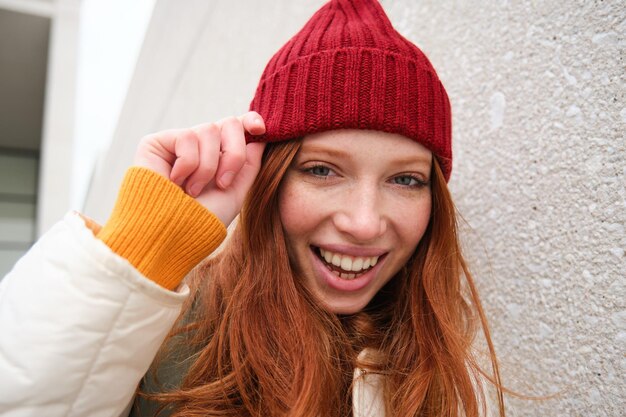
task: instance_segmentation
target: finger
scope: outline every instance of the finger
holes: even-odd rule
[[[174,149],[176,157],[170,176],[171,181],[181,186],[190,175],[197,169],[199,161],[198,146],[198,138],[195,132],[190,129],[180,130],[175,139]]]
[[[162,159],[172,165],[176,159],[175,148],[175,143],[176,139],[181,133],[183,129],[170,129],[147,135],[140,140],[134,162],[138,165],[140,165],[146,157],[155,156]]]
[[[262,158],[266,143],[255,142],[246,145],[246,160],[234,183],[237,189],[241,191],[242,195],[241,196],[241,201],[252,185],[260,169]]]
[[[244,129],[248,132],[253,135],[260,135],[265,133],[266,129],[264,121],[261,115],[253,111],[251,111],[239,117],[243,125]]]
[[[223,189],[227,188],[240,171],[246,160],[246,148],[243,124],[236,118],[232,117],[224,121],[221,127],[221,139],[220,144],[221,154],[216,175],[216,182],[219,187]]]
[[[197,197],[208,183],[213,180],[217,169],[220,156],[220,129],[215,123],[208,123],[193,127],[192,129],[196,134],[198,138],[199,164],[197,168],[187,180],[186,189],[188,194],[193,197]]]

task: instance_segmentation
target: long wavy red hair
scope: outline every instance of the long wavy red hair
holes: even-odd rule
[[[410,261],[375,297],[363,311],[350,316],[338,316],[325,311],[303,285],[290,264],[278,209],[278,195],[282,178],[300,147],[301,139],[267,145],[263,159],[262,168],[244,204],[239,221],[221,253],[196,269],[189,282],[195,295],[180,323],[171,335],[169,346],[183,344],[191,362],[179,388],[147,396],[168,406],[175,416],[287,416],[308,417],[353,415],[351,391],[355,366],[383,376],[387,416],[479,416],[484,412],[485,396],[481,380],[491,381],[497,392],[499,415],[505,416],[498,366],[487,323],[472,277],[462,256],[457,233],[456,213],[443,175],[435,160],[431,174],[432,212],[428,228]],[[482,372],[472,352],[472,344],[477,328],[481,326],[488,348],[491,365],[489,372]],[[377,353],[374,360],[356,357],[366,347]]]

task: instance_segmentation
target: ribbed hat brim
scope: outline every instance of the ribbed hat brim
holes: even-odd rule
[[[263,136],[248,136],[248,140],[270,142],[302,137],[309,134],[334,129],[369,129],[401,134],[425,145],[435,153],[447,180],[451,170],[451,126],[450,105],[446,92],[436,74],[429,68],[425,68],[415,61],[399,54],[374,48],[343,48],[323,51],[298,58],[265,77],[259,85],[250,109],[256,111],[264,117],[267,131]]]

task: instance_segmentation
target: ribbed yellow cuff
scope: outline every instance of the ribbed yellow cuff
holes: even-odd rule
[[[138,167],[132,167],[127,171],[113,211],[109,219],[96,236],[109,246],[113,251],[125,258],[144,275],[164,287],[170,289],[176,288],[188,272],[218,247],[226,236],[226,229],[219,219],[169,180],[150,170]]]

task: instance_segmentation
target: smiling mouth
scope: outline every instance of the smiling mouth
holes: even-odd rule
[[[318,247],[312,246],[313,251],[327,268],[336,276],[343,279],[350,280],[357,278],[369,271],[378,263],[380,256],[362,257],[358,257],[346,255],[340,253],[328,251]]]

